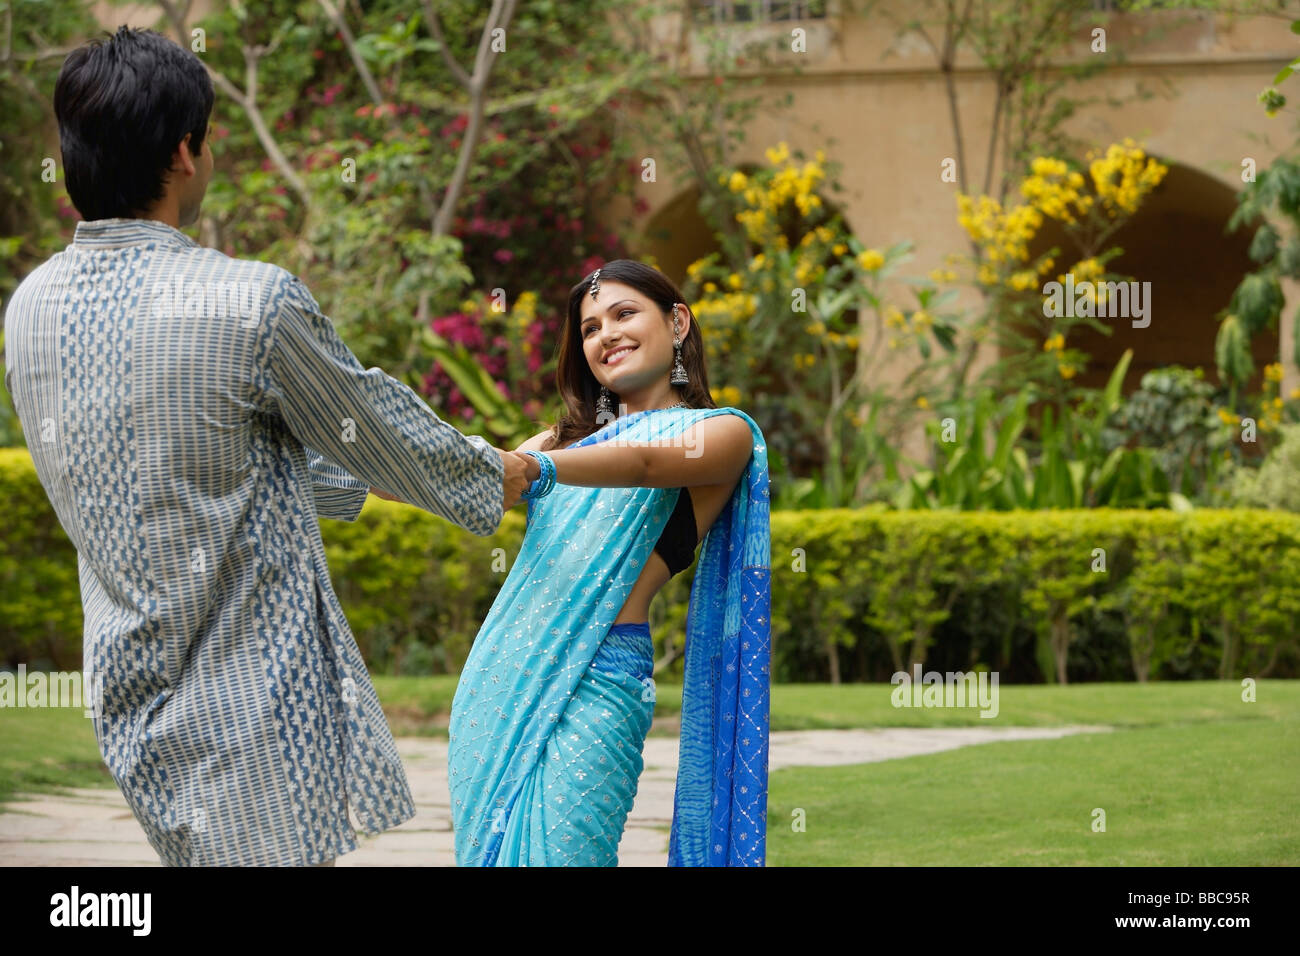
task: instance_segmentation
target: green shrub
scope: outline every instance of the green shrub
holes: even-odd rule
[[[0,486],[6,506],[6,518],[0,536],[0,664],[24,662],[54,670],[80,670],[82,621],[76,552],[59,523],[37,476],[28,450],[4,448],[0,450]]]
[[[884,681],[898,669],[997,670],[1006,682],[1297,676],[1300,671],[1300,514],[1257,510],[1058,510],[998,512],[896,511],[873,507],[772,513],[772,673],[774,681]],[[522,509],[511,510],[495,535],[481,539],[416,508],[371,498],[355,523],[323,521],[322,530],[333,583],[367,662],[377,673],[457,673],[519,548],[524,525]],[[0,649],[6,662],[70,669],[80,666],[80,610],[75,553],[55,519],[24,449],[0,451],[0,483],[12,508],[0,536]],[[651,628],[665,679],[679,678],[693,567],[672,579],[651,607]]]
[[[1243,465],[1235,466],[1230,487],[1233,503],[1241,507],[1281,510],[1300,512],[1300,424],[1288,423],[1279,426],[1279,440],[1257,468]]]

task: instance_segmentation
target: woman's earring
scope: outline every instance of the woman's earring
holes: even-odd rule
[[[596,405],[596,409],[597,417],[608,416],[612,416],[612,409],[610,399],[610,393],[607,387],[602,385]]]
[[[681,344],[679,336],[679,319],[678,306],[675,302],[673,306],[674,340],[675,360],[670,379],[670,385],[682,385],[689,384],[689,378],[682,361],[681,350]]]

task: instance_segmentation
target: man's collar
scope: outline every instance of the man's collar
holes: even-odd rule
[[[73,243],[82,246],[100,248],[115,248],[149,244],[184,247],[198,247],[198,243],[177,229],[158,220],[129,218],[112,218],[77,222]]]

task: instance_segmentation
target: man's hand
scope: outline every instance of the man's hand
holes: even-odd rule
[[[512,451],[496,448],[497,452],[501,455],[505,471],[503,483],[503,509],[508,510],[520,501],[520,496],[523,490],[530,484],[530,480],[527,476],[527,467],[526,462],[531,460],[531,456],[522,456]]]

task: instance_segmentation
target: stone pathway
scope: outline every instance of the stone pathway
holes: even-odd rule
[[[0,866],[158,866],[159,862],[118,790],[85,788],[58,795],[31,795],[0,806]],[[987,728],[844,730],[773,732],[770,737],[769,766],[771,771],[788,767],[857,764],[925,754],[993,741],[1056,738],[1077,733],[1108,731],[1108,727],[1072,726],[1052,728]],[[417,805],[417,817],[376,837],[359,836],[361,848],[339,859],[337,866],[451,866],[454,862],[446,772],[447,741],[434,738],[403,737],[396,739]],[[678,750],[677,737],[650,736],[643,752],[645,767],[619,850],[621,866],[666,866]]]

